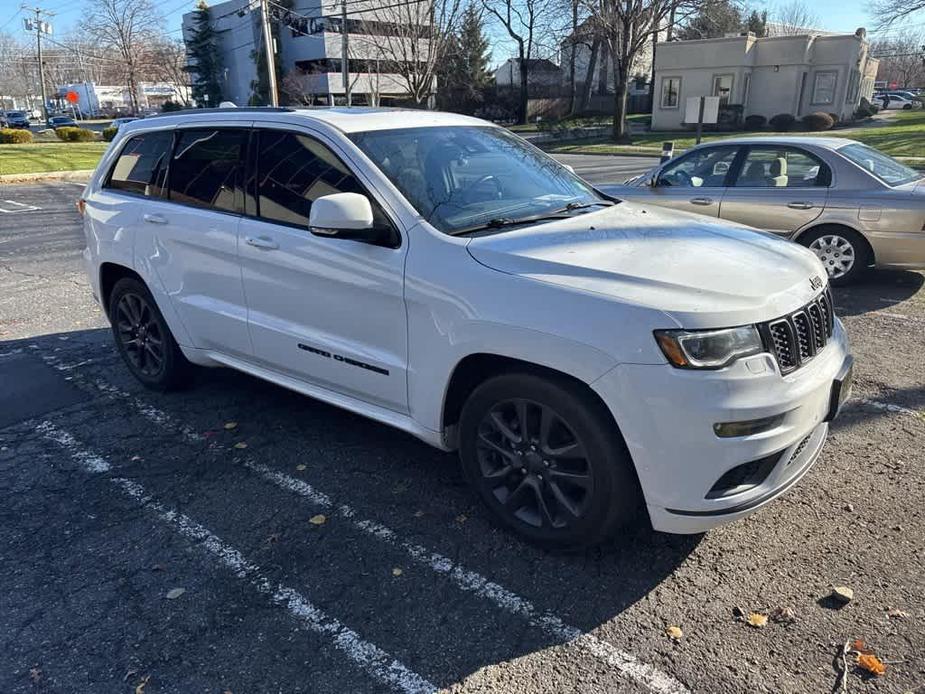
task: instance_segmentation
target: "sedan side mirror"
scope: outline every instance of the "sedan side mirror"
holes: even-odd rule
[[[309,231],[313,234],[319,236],[373,242],[379,241],[383,233],[374,227],[373,211],[369,199],[361,194],[348,192],[325,195],[314,200],[311,206],[309,216]]]

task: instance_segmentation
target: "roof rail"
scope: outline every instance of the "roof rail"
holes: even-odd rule
[[[232,107],[216,108],[191,108],[159,113],[146,117],[149,118],[168,116],[202,114],[253,112],[293,112],[294,109],[287,107],[246,106],[231,108]]]

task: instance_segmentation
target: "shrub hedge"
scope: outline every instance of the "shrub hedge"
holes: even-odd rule
[[[110,126],[105,128],[102,132],[102,136],[103,140],[107,142],[111,142],[114,138],[118,132],[118,128]]]
[[[18,144],[33,143],[33,138],[32,134],[29,130],[21,129],[0,129],[0,144]]]
[[[751,114],[753,115],[746,116],[744,120],[744,125],[746,130],[758,130],[763,128],[767,125],[767,120],[765,116],[756,114]]]
[[[830,114],[823,112],[814,112],[803,117],[802,122],[808,131],[823,131],[831,129],[834,124],[833,118]]]
[[[786,113],[781,113],[770,118],[769,122],[772,128],[776,131],[784,132],[785,131],[789,131],[794,125],[797,119],[792,114]]]
[[[76,127],[60,127],[55,130],[55,133],[59,139],[65,142],[88,142],[96,139],[96,134],[92,131],[88,129]]]

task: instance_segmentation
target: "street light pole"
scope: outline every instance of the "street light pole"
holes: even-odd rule
[[[47,125],[48,120],[47,99],[42,50],[41,38],[43,31],[42,15],[54,16],[51,13],[47,12],[38,7],[28,7],[22,4],[22,9],[34,13],[35,17],[33,28],[35,32],[37,41],[37,55],[43,117]]]
[[[273,41],[270,20],[268,0],[261,0],[261,6],[263,37],[265,49],[268,83],[270,105],[277,108],[279,105],[276,74],[275,56],[273,48]]]

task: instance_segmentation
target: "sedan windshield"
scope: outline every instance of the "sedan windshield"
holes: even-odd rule
[[[883,153],[869,146],[857,143],[853,143],[837,149],[838,153],[866,170],[881,181],[891,186],[898,186],[916,180],[921,177],[920,173]]]
[[[561,164],[502,128],[487,126],[455,126],[451,127],[427,127],[361,132],[350,136],[360,149],[375,163],[424,218],[441,231],[458,234],[488,228],[494,229],[576,214],[599,205],[610,205],[609,201]]]

